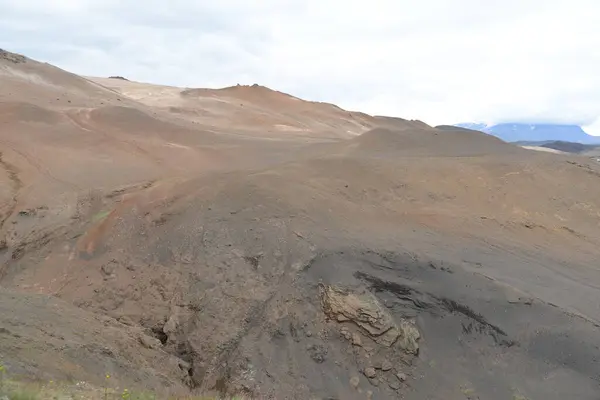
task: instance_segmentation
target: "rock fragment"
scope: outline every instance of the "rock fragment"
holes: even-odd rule
[[[326,360],[327,356],[327,348],[321,345],[310,345],[306,347],[308,351],[310,356],[313,360],[314,361],[318,363],[322,363]]]
[[[172,314],[169,318],[163,327],[163,332],[168,335],[169,335],[176,332],[179,324],[178,318],[176,314]]]
[[[130,326],[134,326],[135,324],[133,320],[127,316],[123,315],[118,317],[117,321],[125,325]]]
[[[353,345],[356,346],[362,346],[362,340],[360,334],[359,334],[355,332],[355,333],[352,334],[351,339]]]
[[[384,360],[381,365],[381,370],[383,371],[387,371],[391,370],[393,366],[392,365],[388,360]]]
[[[388,386],[389,385],[391,389],[396,390],[400,389],[400,385],[398,381],[397,380],[393,380],[389,382],[388,381]]]
[[[366,377],[371,379],[376,377],[377,374],[375,368],[371,367],[369,367],[364,369],[364,374]]]
[[[350,341],[352,339],[352,335],[349,330],[345,327],[343,327],[340,331],[341,336],[345,338],[345,339]]]
[[[161,343],[158,339],[145,335],[140,335],[139,338],[139,342],[145,347],[149,349],[157,349],[161,347]]]

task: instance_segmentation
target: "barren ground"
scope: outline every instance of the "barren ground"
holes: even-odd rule
[[[308,102],[261,86],[236,86],[219,90],[173,88],[114,79],[85,78],[9,53],[0,51],[0,360],[14,375],[29,379],[84,380],[101,386],[106,372],[124,385],[171,393],[220,392],[261,398],[318,399],[598,399],[600,395],[600,266],[600,165],[584,157],[526,150],[474,131],[432,128],[420,122],[348,112],[330,104]]]

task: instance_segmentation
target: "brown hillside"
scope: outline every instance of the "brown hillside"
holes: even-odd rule
[[[348,112],[329,104],[309,102],[260,86],[217,89],[186,89],[138,83],[120,79],[84,78],[5,52],[0,71],[0,199],[0,361],[14,377],[87,381],[102,387],[107,372],[119,386],[175,394],[217,393],[255,398],[326,399],[597,399],[600,351],[599,268],[600,166],[587,158],[525,150],[478,132],[436,129],[420,122]]]

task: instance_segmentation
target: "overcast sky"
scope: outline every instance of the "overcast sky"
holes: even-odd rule
[[[432,125],[468,121],[489,122],[560,122],[582,124],[591,133],[600,135],[600,1],[592,0],[260,0],[0,0],[0,46],[80,74],[100,76],[121,75],[133,80],[190,87],[216,87],[257,83],[311,100],[328,101],[349,109],[422,120]]]

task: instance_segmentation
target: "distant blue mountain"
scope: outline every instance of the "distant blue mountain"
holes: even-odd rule
[[[495,136],[507,142],[530,141],[530,142],[547,141],[562,141],[586,144],[600,144],[600,137],[593,136],[586,133],[580,126],[574,125],[546,124],[505,123],[494,125],[489,125],[478,123],[461,123],[454,126],[481,131]]]

